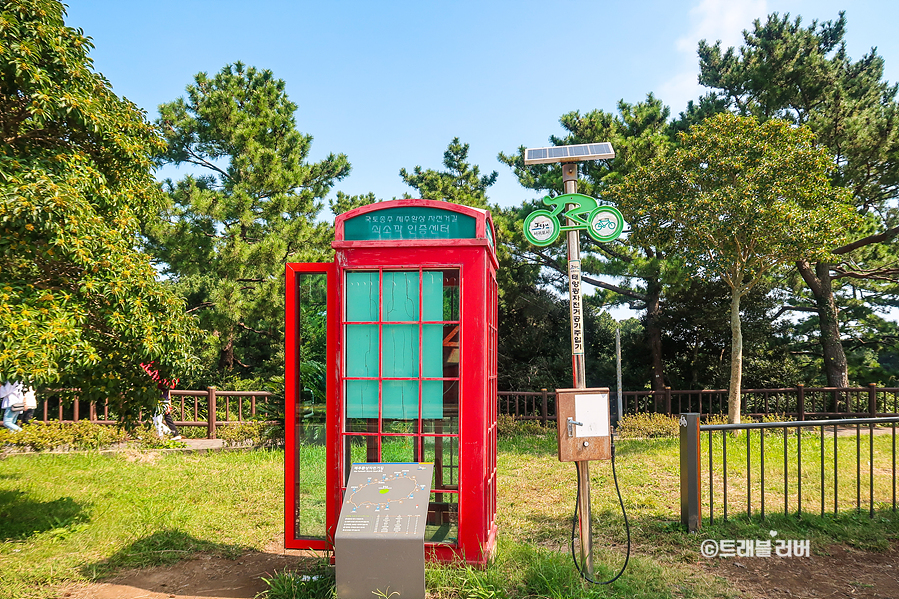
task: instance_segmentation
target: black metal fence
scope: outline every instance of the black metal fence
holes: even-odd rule
[[[873,383],[866,386],[841,388],[827,387],[807,387],[803,385],[786,388],[758,389],[742,389],[741,394],[741,414],[756,417],[775,415],[789,416],[799,420],[828,418],[877,417],[899,413],[899,388],[879,387]],[[674,390],[666,388],[662,390],[624,391],[623,396],[624,413],[657,412],[669,414],[695,413],[704,414],[727,414],[728,390]]]
[[[741,413],[748,417],[760,417],[780,415],[801,421],[826,418],[883,417],[899,413],[899,388],[870,386],[841,388],[796,386],[791,388],[745,389],[741,392]],[[644,390],[622,392],[623,413],[654,412],[672,415],[690,412],[702,414],[727,414],[728,390],[674,390],[668,388],[658,391]],[[501,391],[497,393],[498,413],[512,416],[517,420],[539,420],[544,423],[555,420],[555,392],[544,389],[536,392],[514,391]],[[612,397],[618,397],[613,389]]]
[[[866,510],[872,518],[876,508],[897,510],[896,426],[899,416],[787,422],[758,422],[722,425],[700,425],[699,413],[681,414],[681,520],[688,530],[694,531],[701,525],[703,506],[708,510],[708,523],[714,523],[716,506],[721,506],[721,517],[726,521],[735,498],[748,517],[758,516],[764,519],[772,496],[782,501],[784,514],[810,512],[809,507],[823,515],[831,510],[835,516],[841,509]],[[841,464],[855,464],[849,484],[841,480]],[[702,477],[702,433],[708,433],[704,444],[708,469],[707,476]],[[746,431],[743,435],[728,439],[731,431]],[[867,432],[863,450],[862,430]],[[853,435],[855,442],[855,451],[850,450]],[[867,457],[866,472],[861,468]]]

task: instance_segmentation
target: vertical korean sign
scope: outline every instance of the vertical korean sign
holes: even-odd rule
[[[572,260],[568,262],[569,270],[569,287],[571,327],[571,346],[573,355],[584,355],[583,313],[581,295],[581,277],[580,260]]]

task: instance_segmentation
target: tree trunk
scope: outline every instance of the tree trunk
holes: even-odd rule
[[[657,280],[649,279],[647,287],[646,302],[646,329],[652,364],[652,371],[651,386],[654,391],[661,391],[665,389],[664,374],[664,365],[662,355],[662,332],[658,321],[660,314],[660,303],[661,287]]]
[[[742,363],[742,336],[740,314],[740,306],[741,294],[738,289],[732,289],[731,316],[732,345],[731,352],[731,367],[730,384],[728,396],[728,422],[732,424],[740,424],[741,407]]]
[[[849,387],[847,361],[841,342],[839,329],[838,310],[833,296],[832,281],[830,274],[830,265],[826,263],[816,263],[814,273],[810,264],[802,260],[796,264],[799,271],[814,296],[819,317],[820,340],[824,357],[824,368],[828,387]]]
[[[225,344],[220,349],[219,362],[218,366],[220,371],[229,370],[233,369],[234,363],[234,339],[233,335],[229,335]]]

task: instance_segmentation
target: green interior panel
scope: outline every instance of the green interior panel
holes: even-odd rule
[[[379,305],[379,284],[377,271],[365,271],[361,272],[346,272],[346,320],[351,321],[377,321],[379,315],[378,311]]]
[[[422,377],[444,377],[443,368],[443,333],[444,327],[440,324],[424,324],[422,327]]]
[[[419,369],[419,344],[418,325],[383,325],[382,360],[382,377],[418,377]]]
[[[378,325],[374,324],[346,325],[346,376],[353,377],[377,377],[379,370],[379,340]]]
[[[385,322],[419,321],[419,287],[418,272],[405,272],[384,272],[383,289],[384,296],[383,303],[383,318]]]
[[[439,419],[443,418],[443,397],[444,381],[422,381],[422,419]]]
[[[382,416],[386,419],[418,419],[418,381],[386,381],[382,382]]]
[[[378,381],[364,380],[350,380],[346,382],[346,414],[347,418],[378,418]]]

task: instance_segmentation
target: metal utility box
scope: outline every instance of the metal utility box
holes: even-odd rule
[[[335,538],[336,585],[339,599],[369,599],[381,592],[386,596],[396,592],[400,598],[425,599],[425,565],[424,538],[433,469],[433,464],[419,463],[352,464]]]
[[[585,388],[583,389],[560,389],[556,391],[559,460],[565,462],[576,462],[611,459],[611,437],[609,401],[610,393],[609,388]]]
[[[335,261],[327,264],[288,264],[286,271],[286,450],[285,547],[330,550],[353,463],[430,462],[435,465],[424,535],[427,559],[484,564],[491,553],[496,536],[496,391],[497,299],[495,237],[490,212],[450,203],[425,200],[394,200],[361,207],[338,216],[335,222]]]

